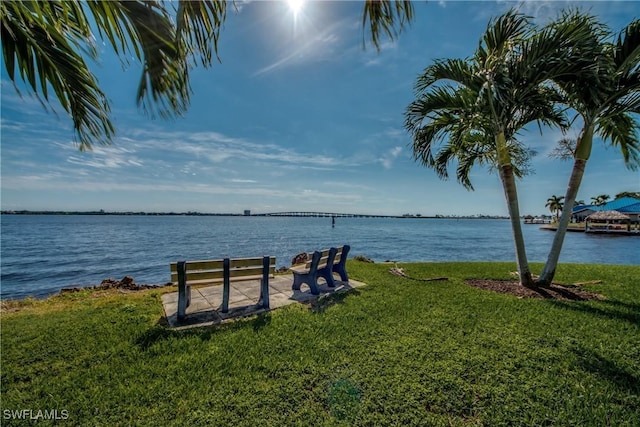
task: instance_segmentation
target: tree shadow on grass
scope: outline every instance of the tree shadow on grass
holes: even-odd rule
[[[629,322],[636,325],[640,325],[640,304],[623,302],[612,300],[602,300],[597,302],[597,304],[578,304],[565,301],[553,300],[549,302],[563,308],[600,316],[616,320],[621,320]]]
[[[185,329],[170,329],[166,320],[163,316],[155,325],[148,329],[135,340],[135,344],[139,346],[144,351],[148,349],[156,343],[171,339],[176,339],[197,337],[204,341],[210,340],[216,335],[225,331],[252,328],[256,333],[271,323],[271,314],[267,311],[248,318],[240,318],[234,321],[227,323],[196,327]]]
[[[616,363],[604,357],[593,350],[581,346],[572,350],[576,355],[580,367],[587,371],[591,372],[608,381],[618,387],[619,389],[636,393],[640,393],[640,376],[635,372],[630,372]]]

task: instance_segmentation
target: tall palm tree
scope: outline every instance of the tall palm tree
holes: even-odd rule
[[[457,162],[456,179],[467,188],[472,189],[469,173],[474,164],[488,165],[498,170],[505,194],[513,233],[521,285],[533,286],[521,226],[515,178],[525,174],[531,153],[516,137],[523,127],[532,122],[537,122],[541,125],[566,125],[563,115],[555,105],[561,99],[549,81],[559,75],[566,73],[580,73],[590,68],[586,61],[574,55],[572,47],[585,33],[585,28],[571,25],[546,27],[536,32],[528,18],[512,10],[490,22],[473,57],[466,59],[437,60],[418,77],[416,87],[416,98],[405,111],[405,127],[412,135],[414,156],[426,166],[434,169],[441,178],[448,178],[448,167],[451,162]]]
[[[552,282],[557,266],[562,245],[571,216],[573,207],[592,148],[594,135],[598,135],[606,142],[620,150],[627,167],[635,171],[640,163],[640,142],[638,136],[639,125],[634,115],[640,112],[640,20],[634,20],[620,32],[614,42],[609,42],[610,29],[596,23],[594,17],[583,14],[574,14],[565,18],[588,22],[592,29],[591,36],[584,39],[585,43],[591,46],[585,50],[586,56],[590,56],[596,65],[593,76],[583,75],[583,78],[568,76],[556,79],[556,83],[566,96],[570,107],[574,109],[583,120],[583,127],[573,151],[574,164],[565,196],[565,202],[560,221],[545,265],[538,281],[538,285],[548,285]]]
[[[189,106],[191,91],[189,80],[189,70],[198,64],[209,68],[217,54],[221,27],[226,18],[227,0],[209,0],[169,2],[159,0],[61,1],[27,1],[2,0],[0,4],[0,32],[5,68],[12,83],[21,79],[46,108],[51,107],[50,97],[55,96],[64,110],[71,116],[80,150],[90,149],[93,143],[109,144],[115,131],[110,118],[110,109],[106,94],[101,89],[85,58],[96,60],[99,52],[91,41],[100,38],[112,48],[125,64],[132,56],[142,63],[143,70],[136,96],[138,104],[147,114],[164,118],[181,115]],[[373,45],[379,49],[383,33],[393,39],[413,17],[413,6],[409,0],[366,0],[364,7],[362,23],[364,29],[368,21]]]
[[[555,216],[555,221],[558,222],[559,214],[562,211],[563,207],[563,202],[564,196],[559,197],[555,195],[554,195],[547,199],[547,204],[546,202],[545,207],[548,207],[551,213],[556,215]]]

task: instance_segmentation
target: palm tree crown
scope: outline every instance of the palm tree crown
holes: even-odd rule
[[[564,196],[558,196],[554,195],[547,199],[547,204],[546,202],[545,207],[548,207],[552,214],[553,213],[554,213],[556,217],[556,221],[557,221],[559,212],[561,212],[563,207],[563,202]]]
[[[599,206],[606,204],[606,203],[610,198],[610,196],[606,194],[602,194],[595,197],[592,197],[591,200],[592,201],[594,205]]]

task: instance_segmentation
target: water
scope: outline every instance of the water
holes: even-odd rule
[[[300,252],[347,244],[351,245],[350,257],[361,253],[377,262],[388,260],[411,261],[515,261],[509,220],[459,219],[336,218],[336,228],[331,228],[331,218],[163,216],[3,215],[1,219],[1,295],[3,299],[31,296],[41,297],[58,292],[61,287],[94,285],[109,277],[120,279],[126,275],[133,276],[137,284],[162,284],[169,281],[169,262],[185,260],[275,255],[278,266],[289,265],[291,258]],[[640,238],[591,235],[567,233],[560,262],[618,264],[640,264]],[[529,261],[545,261],[554,233],[541,230],[537,225],[523,225]]]

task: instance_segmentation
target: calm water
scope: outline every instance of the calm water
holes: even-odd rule
[[[331,218],[240,217],[140,216],[54,216],[2,215],[1,222],[1,298],[22,298],[29,295],[40,297],[55,293],[62,287],[77,285],[94,285],[109,277],[133,276],[138,284],[161,284],[169,281],[169,263],[176,260],[275,255],[279,266],[288,265],[292,257],[300,252],[345,244],[351,244],[350,258],[360,253],[378,262],[388,260],[413,261],[510,261],[515,259],[509,220],[406,219],[366,218],[337,218],[335,228],[331,227]],[[640,237],[588,236],[583,233],[568,233],[560,262],[620,264],[640,264]],[[537,225],[523,225],[529,261],[545,261],[554,233],[540,230]]]

